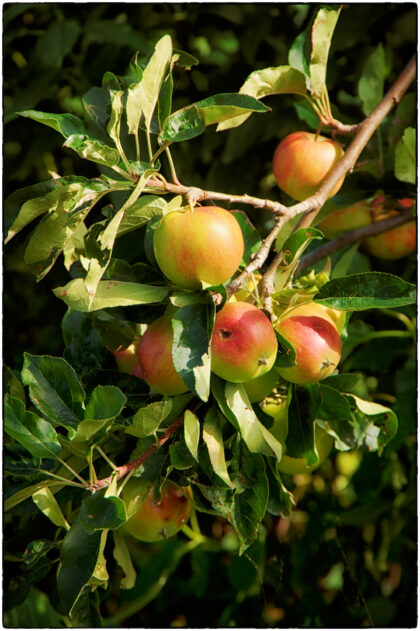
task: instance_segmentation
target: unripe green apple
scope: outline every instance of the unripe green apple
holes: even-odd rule
[[[277,367],[278,372],[284,379],[297,384],[306,384],[319,381],[331,375],[340,361],[341,353],[341,340],[336,326],[332,319],[326,314],[320,314],[319,306],[314,307],[312,303],[304,305],[297,309],[285,314],[284,318],[280,318],[275,325],[277,331],[292,344],[296,352],[296,365],[289,367]]]
[[[344,153],[339,143],[329,138],[304,131],[298,131],[290,134],[280,142],[274,154],[273,161],[273,172],[279,188],[296,200],[302,201],[314,194],[331,170],[341,158]],[[331,192],[329,197],[333,197],[341,187],[344,180],[343,176]]]
[[[283,453],[281,461],[277,465],[278,470],[282,473],[292,475],[304,473],[310,473],[319,467],[327,458],[331,451],[333,445],[334,439],[321,428],[317,425],[315,426],[314,445],[319,457],[319,462],[313,465],[308,465],[304,457],[294,457],[287,455],[285,443],[288,432],[288,418],[286,401],[284,399],[281,403],[269,402],[261,407],[265,413],[273,417],[274,422],[269,431],[277,438],[282,445],[283,449]]]
[[[153,242],[156,259],[161,270],[173,283],[182,287],[193,289],[201,289],[201,280],[211,285],[217,285],[225,283],[236,271],[242,259],[244,251],[244,243],[242,231],[239,224],[233,215],[225,209],[214,206],[201,206],[193,209],[187,208],[168,213],[162,220],[159,226],[154,232]]]
[[[251,403],[255,403],[261,401],[272,392],[278,380],[278,373],[273,367],[268,373],[246,382],[243,384],[249,399]]]
[[[404,257],[416,250],[416,222],[413,218],[413,220],[401,225],[381,234],[364,239],[363,244],[367,251],[372,254],[377,258],[389,260],[396,260]],[[374,221],[380,221],[398,213],[394,210],[384,213],[379,213],[375,215]]]
[[[372,219],[369,205],[366,201],[362,201],[339,210],[329,215],[319,222],[317,226],[325,235],[329,239],[333,239],[346,232],[372,224]]]
[[[215,374],[228,381],[236,383],[243,383],[269,372],[273,366],[277,353],[277,339],[270,320],[262,311],[252,304],[245,302],[232,302],[225,304],[222,310],[217,313],[211,343],[211,369]]]
[[[189,517],[191,509],[191,497],[189,489],[178,486],[170,480],[165,481],[162,488],[160,502],[156,501],[149,483],[141,479],[131,478],[122,490],[122,498],[126,504],[128,521],[123,526],[124,530],[140,541],[153,542],[168,538],[176,534],[185,524]]]
[[[137,349],[138,343],[133,343],[123,350],[111,351],[114,357],[119,371],[134,375],[139,378],[143,380],[143,375],[138,362],[137,353]]]
[[[173,331],[170,317],[164,315],[149,326],[139,341],[137,352],[138,364],[143,378],[154,391],[160,394],[173,396],[188,392],[188,387],[176,371],[173,364],[172,355]]]

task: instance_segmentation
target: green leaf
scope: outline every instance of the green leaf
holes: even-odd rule
[[[132,424],[125,427],[125,432],[138,438],[153,435],[165,419],[167,425],[174,421],[182,412],[191,400],[192,394],[188,393],[176,396],[163,401],[154,402],[139,409],[133,417]]]
[[[254,453],[261,453],[267,456],[275,456],[279,462],[282,456],[282,447],[280,443],[264,426],[259,420],[255,414],[250,403],[243,384],[236,384],[227,382],[225,389],[226,402],[228,408],[234,416],[239,427],[241,435],[249,450]]]
[[[107,529],[114,530],[123,524],[127,518],[124,501],[115,496],[105,497],[101,491],[97,491],[83,501],[80,510],[79,517],[81,525],[89,532]]]
[[[35,493],[39,490],[45,487],[55,487],[57,490],[63,486],[63,483],[51,479],[47,479],[30,486],[26,486],[26,487],[18,491],[12,495],[4,501],[4,511],[6,512],[12,509],[20,503],[31,497]]]
[[[126,209],[123,217],[119,225],[117,235],[118,237],[128,232],[136,229],[147,223],[151,219],[154,217],[159,217],[164,214],[167,208],[167,202],[161,197],[146,194],[142,196],[127,209]]]
[[[9,394],[12,397],[21,401],[25,404],[25,392],[22,384],[20,380],[13,370],[9,367],[5,365],[3,372],[3,376],[5,393]]]
[[[38,589],[31,585],[28,596],[23,602],[9,610],[4,612],[3,625],[7,628],[63,628],[65,625],[65,617],[57,613],[51,604],[48,596]]]
[[[26,448],[33,455],[40,458],[49,458],[58,456],[61,452],[61,447],[55,429],[46,421],[32,412],[26,411],[23,402],[6,394],[4,408],[4,428],[6,432]]]
[[[309,70],[311,82],[311,95],[316,98],[320,98],[326,88],[326,81],[327,63],[331,40],[341,9],[340,4],[335,7],[329,6],[322,7],[318,12],[312,25],[311,38],[312,47],[309,66]]]
[[[23,384],[29,387],[30,397],[35,406],[51,421],[67,427],[75,427],[83,417],[83,404],[85,396],[84,390],[77,379],[75,371],[64,359],[47,356],[36,356],[25,353],[23,367],[21,375]]]
[[[157,43],[153,54],[143,72],[142,79],[138,82],[131,85],[128,90],[126,109],[127,115],[128,128],[130,134],[137,134],[139,124],[142,112],[144,116],[147,130],[150,130],[152,116],[158,100],[160,90],[166,74],[172,55],[172,41],[170,35],[164,35]]]
[[[380,272],[365,272],[367,273],[356,274],[332,280],[325,284],[315,296],[313,301],[341,310],[352,310],[356,311],[374,308],[390,308],[408,305],[416,303],[416,286],[394,275]]]
[[[374,417],[371,422],[370,419],[364,428],[363,426],[363,442],[370,450],[375,451],[377,450],[379,455],[381,455],[385,446],[389,443],[396,434],[398,429],[398,420],[394,411],[389,408],[372,401],[366,401],[352,394],[348,395],[348,398],[353,400],[358,410],[364,415],[368,417]],[[361,437],[359,437],[358,444],[361,444]]]
[[[71,623],[73,628],[99,628],[103,627],[103,622],[100,614],[99,605],[99,595],[97,590],[93,592],[90,591],[86,588],[74,605],[71,612]]]
[[[239,554],[242,554],[256,539],[259,525],[265,514],[267,509],[269,494],[269,484],[265,469],[265,463],[264,459],[261,455],[250,453],[243,443],[240,443],[239,450],[238,472],[242,488],[241,492],[235,494],[233,505],[233,509],[228,518],[235,530],[239,538],[240,542]]]
[[[293,94],[306,95],[306,80],[304,74],[299,70],[290,66],[284,66],[270,67],[252,72],[241,87],[239,93],[253,97],[259,100],[267,96],[277,94]],[[248,119],[252,112],[239,115],[219,123],[217,132],[239,126]]]
[[[190,411],[186,410],[184,417],[184,436],[185,442],[190,452],[194,458],[198,461],[198,447],[200,435],[200,423],[198,417]]]
[[[175,469],[184,470],[190,468],[194,465],[194,460],[191,454],[186,446],[183,441],[176,441],[169,446],[170,463]]]
[[[271,109],[249,96],[244,94],[230,93],[228,94],[218,94],[188,106],[174,113],[166,119],[164,126],[159,136],[160,141],[178,142],[196,137],[205,131],[206,126],[228,120],[236,117],[241,114],[254,112],[263,113]]]
[[[244,239],[244,252],[241,264],[245,266],[249,263],[251,259],[258,251],[262,244],[262,241],[259,233],[248,218],[245,212],[239,211],[233,211],[231,214],[236,218],[241,228]]]
[[[91,534],[88,533],[81,523],[79,517],[73,524],[70,530],[66,535],[63,542],[61,552],[61,564],[58,575],[57,580],[58,589],[65,611],[69,613],[82,592],[85,585],[87,585],[92,576],[95,569],[100,549],[101,537],[101,531],[95,531]]]
[[[295,39],[290,48],[288,54],[288,61],[291,66],[302,74],[305,79],[306,87],[310,90],[310,84],[309,61],[311,49],[310,35],[311,35],[309,27],[306,30],[301,32]]]
[[[109,122],[107,126],[107,131],[110,137],[114,142],[118,150],[120,146],[120,137],[121,119],[123,111],[123,106],[122,99],[124,92],[120,90],[110,90],[111,102],[111,114]]]
[[[401,181],[415,184],[417,171],[416,168],[416,130],[412,127],[407,127],[402,137],[395,148],[395,162],[394,169],[395,177]]]
[[[208,400],[210,389],[210,346],[215,314],[214,302],[212,300],[206,304],[193,304],[179,308],[172,319],[173,336],[172,357],[175,368],[189,388],[200,398],[204,401]]]
[[[48,487],[45,487],[33,494],[32,498],[35,504],[44,515],[49,518],[52,523],[58,527],[63,527],[67,530],[70,530],[70,526],[64,517],[58,504],[54,496]]]
[[[93,301],[90,305],[90,297],[84,279],[78,278],[71,281],[66,285],[53,290],[55,295],[60,298],[72,309],[82,312],[87,312],[114,307],[119,307],[155,303],[162,302],[169,292],[169,288],[146,285],[138,283],[114,281],[99,281]]]
[[[281,263],[278,267],[275,278],[275,291],[277,292],[283,289],[287,286],[295,271],[299,263],[301,257],[303,253],[309,245],[315,239],[323,239],[322,232],[317,228],[302,228],[293,232],[282,246],[283,258]]]
[[[224,449],[223,438],[221,428],[221,419],[220,414],[216,408],[211,407],[205,416],[203,428],[203,440],[207,447],[211,464],[215,473],[230,487],[233,486],[228,473]]]
[[[102,165],[111,167],[119,164],[120,160],[119,152],[115,149],[104,143],[85,134],[73,134],[68,137],[63,146],[65,146],[72,149],[81,157]]]
[[[81,421],[78,426],[76,432],[72,438],[73,442],[82,441],[88,441],[100,430],[111,424],[114,419],[119,416],[123,408],[127,401],[127,399],[120,389],[114,386],[109,385],[107,386],[97,386],[92,393],[85,411],[85,420]]]
[[[129,550],[125,539],[118,530],[113,530],[114,546],[113,554],[116,561],[122,569],[124,573],[124,576],[121,580],[120,585],[122,589],[130,590],[134,585],[136,580],[137,574],[132,562]]]
[[[41,123],[49,127],[62,134],[66,138],[67,138],[75,134],[80,134],[84,135],[87,133],[83,121],[79,118],[70,113],[58,114],[48,113],[32,110],[28,110],[17,112],[21,116],[26,117]]]
[[[384,90],[384,82],[388,72],[385,54],[385,50],[381,42],[370,56],[364,65],[362,75],[358,83],[358,94],[363,104],[362,108],[365,115],[369,115],[382,99]]]
[[[103,183],[99,188],[95,186],[93,190],[80,184],[69,186],[68,196],[62,195],[50,212],[47,218],[38,225],[27,246],[24,259],[29,268],[37,277],[38,281],[42,279],[51,268],[69,241],[74,235],[90,211],[100,198],[104,196],[109,190]]]

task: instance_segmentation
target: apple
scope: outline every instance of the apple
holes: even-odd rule
[[[137,353],[137,349],[138,343],[132,343],[125,349],[121,350],[111,351],[114,357],[119,371],[134,375],[139,378],[143,380],[143,374],[138,363]]]
[[[143,378],[156,393],[173,396],[188,392],[188,387],[176,371],[173,364],[172,355],[173,331],[170,317],[164,315],[149,326],[139,341],[137,352],[138,365]]]
[[[122,497],[126,505],[128,519],[123,526],[124,530],[140,541],[153,542],[168,538],[176,534],[185,524],[189,517],[191,509],[191,497],[189,489],[180,487],[170,480],[166,480],[162,486],[160,502],[155,499],[153,490],[148,482],[140,478],[131,478],[123,488]]]
[[[276,181],[280,189],[296,200],[302,201],[309,197],[317,191],[326,176],[341,158],[344,153],[339,143],[329,138],[304,131],[297,131],[285,137],[278,146],[273,156],[273,170]],[[328,196],[333,197],[341,187],[344,180],[343,176]]]
[[[394,260],[402,258],[416,250],[416,220],[414,219],[407,223],[396,227],[388,231],[378,235],[368,237],[363,240],[363,245],[368,252],[376,257],[381,259]],[[391,216],[399,213],[395,209],[387,212],[375,214],[374,221],[379,221]]]
[[[288,417],[286,399],[280,402],[270,401],[261,406],[262,410],[267,414],[273,417],[274,422],[269,430],[279,441],[282,445],[283,449],[283,453],[281,461],[277,465],[278,471],[291,475],[305,473],[310,473],[319,467],[327,458],[331,451],[333,445],[334,439],[320,427],[315,424],[314,443],[319,459],[318,463],[312,465],[308,465],[304,457],[294,457],[287,455],[285,443],[288,432]]]
[[[263,312],[254,305],[246,302],[228,302],[216,315],[211,344],[211,370],[220,377],[230,382],[241,383],[249,381],[269,372],[273,366],[277,353],[277,339],[270,320]]]
[[[369,204],[365,201],[361,201],[339,210],[329,215],[320,221],[317,226],[325,235],[329,239],[333,239],[339,236],[343,233],[372,224],[372,219]]]
[[[298,304],[291,310],[280,316],[282,318],[289,314],[298,315],[306,315],[313,316],[315,315],[328,320],[336,327],[339,334],[342,332],[346,323],[346,311],[336,309],[312,301]]]
[[[202,289],[201,281],[213,285],[223,284],[232,276],[237,269],[242,259],[244,251],[244,241],[242,231],[239,224],[233,215],[225,209],[215,206],[202,206],[192,209],[186,208],[168,213],[154,232],[153,242],[155,257],[160,268],[167,278],[175,284],[185,288],[194,289]]]
[[[272,392],[278,380],[278,373],[273,367],[270,371],[258,377],[246,382],[243,384],[249,399],[251,403],[255,403],[261,401]]]
[[[302,385],[319,381],[331,375],[340,361],[341,353],[341,340],[335,323],[329,315],[320,311],[319,306],[309,303],[287,313],[278,319],[275,328],[283,337],[291,343],[296,352],[296,365],[288,367],[277,367],[277,371],[285,379],[293,383]]]

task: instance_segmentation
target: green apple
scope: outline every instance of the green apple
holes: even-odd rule
[[[246,382],[243,384],[249,399],[251,403],[255,403],[261,401],[272,392],[278,381],[278,374],[274,367],[268,372],[261,376]]]
[[[180,487],[168,479],[162,486],[160,502],[155,499],[153,491],[149,483],[140,478],[131,478],[123,488],[122,497],[126,505],[128,521],[123,526],[124,530],[140,541],[153,542],[168,538],[176,534],[185,524],[189,517],[191,509],[191,494],[189,488]]]
[[[341,355],[341,340],[335,323],[327,313],[323,314],[315,303],[308,303],[288,312],[276,322],[275,328],[283,337],[291,343],[296,352],[296,365],[288,367],[277,367],[279,374],[285,379],[293,383],[303,385],[319,381],[331,375],[340,361]]]
[[[285,444],[288,432],[288,417],[286,400],[278,402],[269,401],[260,407],[263,411],[273,417],[274,422],[269,431],[279,440],[283,447],[283,453],[281,461],[277,465],[278,471],[291,475],[305,473],[310,473],[323,464],[329,455],[333,445],[334,439],[316,424],[314,430],[314,446],[319,458],[319,462],[313,465],[308,465],[304,457],[294,457],[287,455]]]
[[[173,396],[188,392],[187,386],[175,369],[172,358],[172,352],[173,334],[171,320],[170,316],[164,315],[149,326],[139,341],[137,352],[138,365],[143,378],[156,393]]]
[[[211,344],[211,370],[220,377],[230,382],[239,383],[247,382],[268,373],[273,366],[277,353],[277,339],[270,320],[262,311],[252,304],[245,302],[232,302],[226,304],[216,315]]]
[[[185,288],[194,289],[201,289],[201,281],[211,285],[217,285],[225,283],[236,271],[242,259],[244,251],[244,241],[242,231],[234,215],[222,208],[215,206],[198,206],[193,209],[185,208],[168,213],[162,220],[158,228],[154,231],[153,242],[154,251],[158,265],[167,278],[175,284]]]
[[[274,154],[273,161],[273,172],[277,183],[280,189],[298,201],[302,201],[309,197],[317,191],[324,179],[341,158],[344,153],[339,143],[329,138],[304,131],[298,131],[290,134],[281,141]],[[344,180],[343,176],[331,192],[329,197],[333,197],[341,187]]]

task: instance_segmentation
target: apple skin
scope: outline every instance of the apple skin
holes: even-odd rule
[[[365,201],[361,201],[345,208],[339,210],[329,215],[318,223],[317,227],[323,232],[328,239],[333,239],[346,232],[372,224],[372,219],[369,206]]]
[[[244,243],[242,231],[239,224],[233,215],[225,209],[214,206],[203,206],[192,209],[188,208],[168,213],[162,220],[159,226],[154,232],[153,242],[156,259],[161,271],[175,284],[185,288],[194,289],[201,289],[201,280],[213,286],[222,284],[228,280],[237,269],[242,259],[244,251]]]
[[[279,441],[283,447],[283,453],[281,461],[277,465],[277,469],[282,473],[292,475],[304,473],[310,473],[322,465],[330,454],[334,441],[335,440],[320,427],[316,424],[314,439],[316,451],[318,452],[319,462],[313,465],[308,465],[304,457],[294,457],[290,456],[285,453],[285,443],[288,432],[288,418],[286,400],[280,403],[270,402],[261,407],[263,411],[273,417],[274,421],[272,426],[269,430]]]
[[[268,372],[261,376],[246,382],[243,384],[249,399],[251,403],[255,403],[261,401],[272,392],[278,380],[278,372],[273,368]]]
[[[277,353],[277,339],[270,320],[262,311],[252,304],[245,302],[232,302],[227,304],[217,313],[211,343],[211,370],[221,378],[234,383],[241,383],[249,381],[269,372],[273,366]]]
[[[126,505],[128,519],[122,529],[140,541],[153,542],[159,541],[175,535],[185,524],[189,517],[191,510],[191,498],[189,490],[178,486],[170,480],[165,481],[162,488],[160,503],[153,498],[153,490],[145,480],[132,478],[125,485],[122,492],[122,497]]]
[[[314,194],[326,176],[344,154],[342,149],[338,142],[323,136],[304,131],[297,131],[285,137],[278,146],[273,156],[273,172],[277,183],[280,189],[296,200],[302,201]],[[344,180],[344,176],[332,190],[329,197],[333,197],[341,187]]]
[[[138,343],[133,343],[123,350],[111,351],[114,357],[119,371],[134,375],[139,378],[143,380],[143,374],[141,369],[138,363],[137,352]]]
[[[416,222],[414,219],[407,223],[396,227],[388,231],[378,235],[369,237],[363,240],[363,245],[368,252],[377,258],[388,260],[396,260],[404,257],[416,250]],[[379,213],[375,215],[374,221],[379,221],[391,216],[399,213],[394,210],[384,213]]]
[[[318,308],[312,310],[307,307],[306,313],[300,312],[295,313],[297,309],[286,314],[284,318],[280,318],[275,325],[276,330],[293,345],[296,352],[296,365],[289,367],[277,367],[277,371],[285,379],[293,383],[302,385],[317,382],[331,375],[340,361],[341,353],[341,340],[336,326],[333,320],[326,314],[321,316]]]
[[[346,311],[336,309],[314,302],[307,302],[305,303],[299,304],[286,314],[285,317],[290,314],[299,315],[319,316],[328,320],[336,327],[339,334],[342,332],[346,323]]]
[[[138,345],[137,354],[139,369],[144,379],[155,392],[160,394],[174,396],[187,392],[188,388],[180,376],[176,371],[173,364],[172,355],[173,331],[170,317],[164,315],[151,324],[141,338]]]

